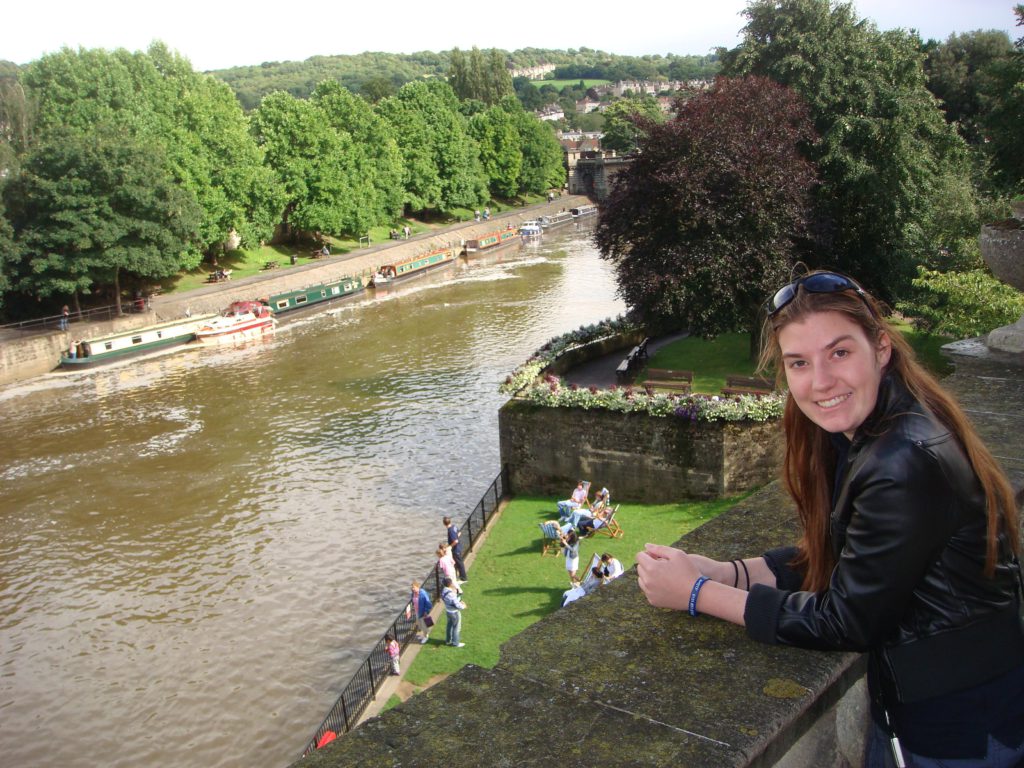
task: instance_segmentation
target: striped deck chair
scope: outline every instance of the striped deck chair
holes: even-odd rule
[[[562,543],[562,533],[557,520],[549,520],[542,523],[538,523],[542,533],[542,556],[548,554],[549,550],[553,550],[552,554],[558,556]]]
[[[602,526],[594,530],[594,534],[600,534],[608,536],[612,538],[620,538],[624,537],[624,532],[617,519],[617,513],[620,505],[616,505],[611,511]]]

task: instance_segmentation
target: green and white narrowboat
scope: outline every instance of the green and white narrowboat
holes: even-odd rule
[[[454,263],[456,256],[454,249],[449,247],[438,249],[397,262],[379,266],[372,280],[373,287],[381,287],[388,283],[399,281],[430,270]]]
[[[573,218],[577,219],[595,215],[598,213],[598,209],[596,205],[583,205],[570,209],[570,212]]]
[[[354,296],[364,291],[367,286],[361,276],[343,278],[331,282],[313,285],[303,288],[272,295],[261,300],[275,315],[307,307],[321,304]]]
[[[206,315],[180,319],[110,335],[71,341],[67,351],[60,357],[59,368],[69,370],[81,370],[172,347],[183,345],[195,340],[197,329],[217,315]]]
[[[489,233],[479,238],[467,240],[465,246],[465,250],[467,254],[496,248],[516,242],[521,242],[520,233],[514,229],[507,228]]]

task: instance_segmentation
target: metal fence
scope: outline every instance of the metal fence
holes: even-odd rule
[[[329,731],[339,735],[352,729],[390,673],[391,661],[386,649],[386,642],[383,634],[352,677],[302,753],[303,757],[315,750],[321,738]],[[508,467],[504,466],[467,519],[459,527],[464,556],[473,551],[477,541],[487,526],[508,488]],[[385,634],[393,634],[404,651],[414,636],[415,618],[408,618],[404,608],[392,623]],[[437,602],[441,591],[441,572],[436,564],[420,582],[422,589],[426,589],[433,602]]]
[[[136,299],[123,301],[120,310],[114,305],[84,309],[80,311],[71,311],[66,321],[61,314],[47,316],[9,323],[0,325],[0,329],[32,333],[37,333],[55,330],[64,330],[64,323],[72,324],[80,322],[93,322],[108,321],[120,316],[147,311],[152,308],[148,299]]]

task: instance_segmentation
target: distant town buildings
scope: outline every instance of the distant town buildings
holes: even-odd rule
[[[537,80],[542,79],[548,74],[554,72],[555,68],[555,64],[542,64],[531,67],[510,68],[510,73],[511,77],[526,77],[532,80]]]

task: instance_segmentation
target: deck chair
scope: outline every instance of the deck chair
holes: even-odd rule
[[[542,533],[542,556],[548,554],[549,550],[553,550],[553,554],[558,555],[562,544],[561,531],[558,521],[554,520],[549,520],[542,523],[538,523]]]
[[[592,556],[580,585],[588,594],[602,584],[600,577],[594,576],[593,568],[601,566],[601,558],[600,554],[595,552]]]
[[[608,536],[612,538],[620,538],[624,537],[624,533],[616,517],[620,505],[615,505],[612,509],[605,521],[605,524],[600,527],[595,529],[594,533]]]

